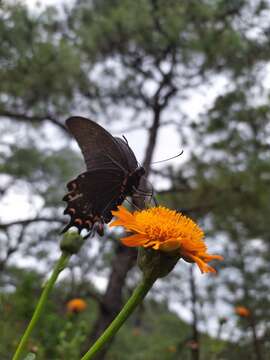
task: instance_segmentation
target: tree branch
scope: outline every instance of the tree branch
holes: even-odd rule
[[[163,88],[170,84],[173,73],[173,63],[168,73],[164,75],[162,80],[159,85],[159,87],[153,97],[153,102],[152,106],[153,114],[153,119],[152,124],[149,130],[149,139],[143,164],[146,172],[146,177],[150,170],[150,166],[152,159],[154,150],[156,143],[158,131],[161,121],[161,115],[162,111],[167,105],[170,98],[176,93],[177,90],[172,84],[168,91],[164,97],[161,96],[161,92]]]
[[[4,270],[9,259],[12,254],[17,251],[19,247],[22,242],[25,232],[27,225],[23,225],[21,229],[15,245],[11,245],[11,243],[12,243],[8,232],[8,228],[5,229],[5,231],[7,238],[8,242],[7,243],[6,255],[5,256],[0,262],[0,272]]]
[[[63,224],[65,223],[63,220],[57,219],[54,217],[51,218],[47,217],[36,217],[36,218],[20,220],[13,221],[6,223],[0,223],[0,229],[6,229],[14,225],[24,225],[24,226],[28,225],[32,223],[39,222],[51,222]]]
[[[44,114],[43,116],[35,116],[29,115],[25,113],[18,113],[7,111],[0,111],[0,116],[2,117],[6,117],[17,120],[28,122],[32,122],[36,123],[41,122],[48,121],[62,130],[69,134],[68,130],[67,129],[64,124],[57,120],[55,118],[48,114]]]

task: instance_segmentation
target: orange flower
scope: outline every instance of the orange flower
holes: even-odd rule
[[[74,313],[78,313],[84,311],[86,309],[87,305],[87,303],[82,299],[78,298],[74,298],[68,302],[66,307],[67,307],[68,312]]]
[[[171,345],[167,347],[168,352],[172,353],[176,353],[177,351],[177,349],[175,345]]]
[[[251,312],[247,307],[243,306],[238,306],[236,307],[235,308],[235,313],[241,317],[250,317],[251,313]]]
[[[118,206],[118,211],[112,211],[112,213],[117,219],[112,222],[109,226],[123,226],[129,231],[136,233],[130,236],[120,239],[126,246],[135,247],[140,246],[166,252],[180,252],[181,257],[186,261],[196,263],[200,269],[202,273],[211,272],[216,273],[215,269],[207,264],[214,259],[222,260],[223,258],[218,255],[209,255],[207,252],[207,247],[203,239],[204,234],[197,224],[187,217],[170,209],[160,206],[131,213],[122,206]]]
[[[139,327],[134,327],[132,330],[132,335],[134,336],[138,336],[142,333],[141,332]]]

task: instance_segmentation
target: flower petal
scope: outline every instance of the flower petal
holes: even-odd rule
[[[135,234],[130,236],[122,238],[121,241],[124,245],[132,247],[143,246],[146,241],[145,237],[143,235],[139,234]]]
[[[124,206],[120,205],[118,207],[117,205],[117,210],[113,210],[112,213],[114,215],[120,216],[118,215],[120,214],[127,214],[128,216],[132,216],[132,212],[131,214]]]
[[[173,251],[179,248],[180,246],[179,240],[178,240],[170,239],[172,240],[167,240],[160,244],[160,250],[165,251]]]
[[[122,220],[118,219],[113,221],[109,224],[109,227],[120,226],[124,226],[125,224]]]
[[[200,258],[191,254],[186,256],[193,260],[198,266],[202,274],[203,273],[207,273],[209,272],[216,273],[216,270],[212,267],[206,263]]]
[[[224,260],[224,258],[222,256],[218,255],[202,254],[201,255],[199,254],[196,255],[201,257],[200,258],[204,259],[202,260],[208,262],[214,260]]]
[[[125,207],[121,206],[118,206],[118,210],[114,211],[111,212],[113,216],[115,216],[122,220],[129,221],[133,220],[134,219],[134,215],[128,211]]]

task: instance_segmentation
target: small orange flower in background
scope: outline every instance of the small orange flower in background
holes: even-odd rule
[[[177,349],[175,345],[170,345],[169,347],[168,345],[167,351],[171,353],[176,353],[177,351]]]
[[[235,313],[241,317],[250,317],[251,313],[251,312],[247,307],[243,306],[238,306],[236,307],[235,308]]]
[[[81,312],[85,310],[87,306],[87,303],[82,299],[78,298],[74,298],[68,302],[66,306],[69,313],[77,313]]]
[[[129,231],[136,234],[120,239],[125,246],[136,247],[141,246],[145,248],[151,248],[155,250],[160,250],[166,252],[179,252],[182,258],[186,261],[196,263],[203,274],[209,272],[215,273],[217,271],[207,263],[215,259],[222,260],[223,258],[218,255],[209,255],[207,252],[207,247],[203,239],[204,234],[198,225],[189,218],[173,210],[160,206],[147,209],[140,211],[130,212],[122,206],[118,206],[118,211],[112,211],[112,213],[117,219],[112,222],[109,226],[123,226]]]
[[[140,328],[136,327],[135,326],[132,330],[132,335],[134,336],[138,336],[142,333],[141,332]]]

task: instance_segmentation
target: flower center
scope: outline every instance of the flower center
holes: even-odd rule
[[[173,239],[177,239],[181,242],[190,241],[195,241],[203,238],[203,233],[199,227],[190,219],[181,214],[177,213],[176,212],[162,207],[158,207],[142,211],[135,214],[137,223],[150,240],[162,242],[166,240]]]

